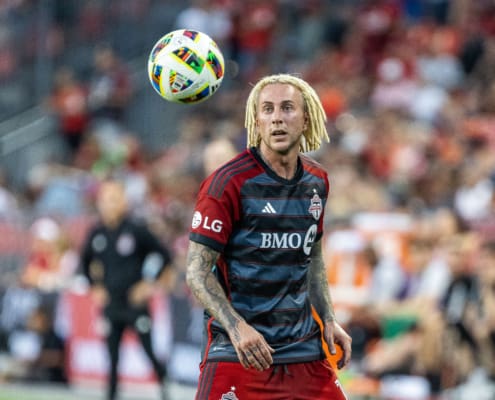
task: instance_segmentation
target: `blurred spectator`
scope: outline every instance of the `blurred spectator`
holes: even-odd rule
[[[408,112],[414,120],[415,120],[429,124],[433,124],[448,100],[448,92],[443,88],[434,84],[419,80],[418,85],[416,89],[414,101],[410,105]]]
[[[55,220],[44,217],[35,221],[30,228],[31,238],[29,257],[20,278],[23,285],[34,288],[46,293],[55,293],[63,288],[68,286],[78,266],[78,256],[71,248],[63,229]]]
[[[221,0],[193,0],[189,7],[185,8],[177,14],[174,24],[174,29],[191,29],[206,33],[218,44],[226,59],[229,55],[231,34],[233,29],[228,1],[223,3],[227,3],[223,5]]]
[[[58,383],[67,384],[65,343],[55,332],[52,318],[53,312],[43,305],[35,305],[26,317],[24,325],[17,328],[8,335],[8,351],[3,358],[0,368],[0,381]]]
[[[377,68],[377,81],[373,87],[370,99],[371,104],[377,111],[384,110],[395,110],[407,113],[412,106],[417,89],[417,81],[412,77],[408,75],[403,61],[394,57],[388,57],[379,62]]]
[[[88,98],[89,108],[93,119],[106,119],[120,123],[124,121],[126,110],[130,102],[133,91],[133,87],[129,70],[125,62],[123,62],[112,47],[108,45],[100,45],[95,48],[93,55],[94,68],[90,78]]]
[[[293,9],[294,18],[297,22],[293,32],[294,38],[288,44],[293,46],[291,50],[291,54],[296,54],[296,58],[301,58],[304,60],[313,60],[317,53],[314,49],[320,49],[325,41],[327,32],[331,30],[336,34],[332,37],[339,36],[338,31],[343,28],[344,22],[335,15],[331,21],[327,21],[327,13],[325,7],[324,2],[319,0],[312,0],[303,3],[293,2],[294,11]],[[326,27],[331,25],[331,29]]]
[[[477,160],[471,160],[466,167],[462,169],[459,183],[454,195],[454,207],[461,218],[468,221],[473,220],[482,219],[490,215],[492,211],[494,200],[494,191],[493,182],[489,174],[493,171],[486,171],[486,167]]]
[[[357,9],[357,13],[354,17],[354,20],[357,24],[366,53],[363,53],[368,67],[370,71],[374,70],[391,40],[395,30],[400,22],[401,12],[399,3],[386,0],[372,1],[368,0],[360,3]]]
[[[15,69],[17,65],[18,60],[12,43],[13,39],[13,35],[7,24],[4,24],[0,29],[0,82],[4,82],[14,75]]]
[[[100,0],[91,0],[83,3],[79,11],[79,18],[77,18],[78,22],[76,30],[79,39],[86,42],[93,43],[101,40],[104,35],[106,27],[105,10],[105,3]]]
[[[474,326],[476,339],[480,350],[480,366],[485,369],[489,377],[493,380],[495,379],[495,242],[492,240],[483,243],[481,247],[480,257],[477,264],[480,288],[481,302],[479,320],[474,322],[476,325]]]
[[[87,172],[66,166],[62,164],[49,162],[45,164],[36,165],[32,170],[28,172],[28,188],[33,206],[33,210],[39,215],[48,215],[65,218],[81,215],[85,212],[86,208],[85,193],[87,185],[96,178],[91,176]]]
[[[41,304],[42,300],[40,294],[35,288],[23,286],[21,281],[12,282],[3,294],[0,310],[0,347],[3,353],[6,351],[11,354],[14,352],[13,346],[15,346],[15,338],[16,332],[25,330],[29,315]],[[30,348],[26,350],[30,353]]]
[[[30,381],[37,381],[63,384],[67,383],[66,368],[66,359],[65,342],[55,331],[54,323],[51,311],[43,307],[39,307],[30,315],[27,324],[28,329],[36,334],[39,342],[39,350],[34,358],[27,363],[27,373],[23,380]]]
[[[245,80],[251,80],[256,72],[261,66],[265,66],[270,60],[268,56],[272,48],[276,27],[278,8],[278,2],[274,0],[252,0],[245,2],[238,2],[234,17],[234,26],[235,30],[234,37],[236,41],[234,45],[238,50],[238,60],[242,76]]]
[[[445,364],[442,378],[444,387],[455,386],[467,378],[479,360],[479,350],[475,339],[472,315],[479,306],[480,297],[479,288],[474,269],[474,258],[477,251],[478,240],[474,234],[464,233],[446,239],[446,249],[452,278],[441,303],[441,310],[446,326],[444,342],[444,350]]]
[[[474,87],[478,96],[479,106],[482,113],[495,113],[495,107],[493,99],[493,87],[495,80],[495,37],[488,37],[484,42],[481,56],[474,65],[469,81]]]
[[[444,297],[452,275],[449,267],[446,251],[443,246],[447,238],[452,236],[458,233],[458,226],[455,215],[447,209],[439,209],[435,211],[419,217],[418,226],[414,235],[409,244],[408,252],[412,263],[419,267],[415,290],[417,296],[427,301],[419,304],[427,307],[438,307],[441,300]]]
[[[448,90],[453,90],[457,88],[462,84],[463,78],[463,71],[461,63],[458,57],[458,51],[456,43],[458,43],[457,32],[452,29],[444,28],[437,28],[431,35],[429,45],[417,56],[417,67],[419,76],[423,81]]]
[[[376,264],[373,269],[370,285],[369,301],[378,307],[388,307],[400,298],[402,290],[406,284],[406,275],[404,267],[400,262],[396,255],[377,243],[377,249],[375,250],[378,254],[378,259]]]
[[[204,172],[205,176],[209,176],[214,170],[237,154],[237,151],[231,141],[226,138],[220,137],[211,141],[206,145],[204,149],[203,156]]]
[[[90,121],[87,100],[87,94],[85,89],[81,83],[77,80],[72,69],[66,67],[58,70],[55,75],[54,80],[54,87],[51,94],[47,100],[48,106],[58,120],[59,131],[69,147],[71,156],[77,152],[81,142]]]

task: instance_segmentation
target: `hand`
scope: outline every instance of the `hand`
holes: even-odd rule
[[[152,282],[142,280],[130,288],[129,293],[129,301],[131,305],[136,306],[141,306],[145,304],[149,301],[152,296],[154,292],[154,286]]]
[[[351,348],[352,339],[339,324],[335,321],[326,321],[324,325],[325,326],[324,330],[325,330],[324,334],[331,354],[333,355],[337,353],[336,352],[335,344],[339,345],[342,350],[342,356],[337,362],[337,367],[340,369],[344,368],[350,361],[352,349]]]
[[[248,369],[248,368],[252,367],[259,371],[267,369],[272,365],[273,361],[272,354],[276,351],[271,347],[270,347],[262,335],[252,327],[244,321],[239,321],[236,325],[233,331],[229,334],[240,361],[244,368]]]
[[[96,305],[97,307],[101,308],[105,306],[108,302],[109,297],[108,294],[107,290],[101,285],[96,285],[91,288],[91,292],[90,294],[93,301]]]

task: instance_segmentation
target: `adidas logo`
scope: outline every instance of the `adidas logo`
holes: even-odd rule
[[[267,202],[265,206],[262,210],[262,213],[275,214],[277,213],[273,206],[272,206],[270,202]]]

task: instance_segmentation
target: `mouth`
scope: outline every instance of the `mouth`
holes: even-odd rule
[[[271,135],[276,137],[281,136],[283,136],[287,134],[287,132],[283,130],[276,130],[271,133]]]

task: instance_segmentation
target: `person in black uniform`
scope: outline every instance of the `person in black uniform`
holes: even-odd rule
[[[151,334],[152,322],[148,306],[148,301],[154,292],[157,283],[162,281],[167,274],[165,270],[170,271],[171,255],[167,248],[150,231],[146,226],[131,219],[129,215],[127,201],[123,184],[115,180],[109,180],[102,183],[97,194],[96,206],[100,215],[100,221],[90,231],[82,248],[81,259],[82,269],[90,284],[93,298],[104,310],[104,314],[109,326],[109,331],[106,337],[111,367],[109,376],[107,400],[116,399],[118,377],[119,346],[125,329],[130,326],[136,332],[161,384],[166,377],[166,367],[160,363],[153,352]],[[162,388],[162,397],[166,399],[166,388]]]

